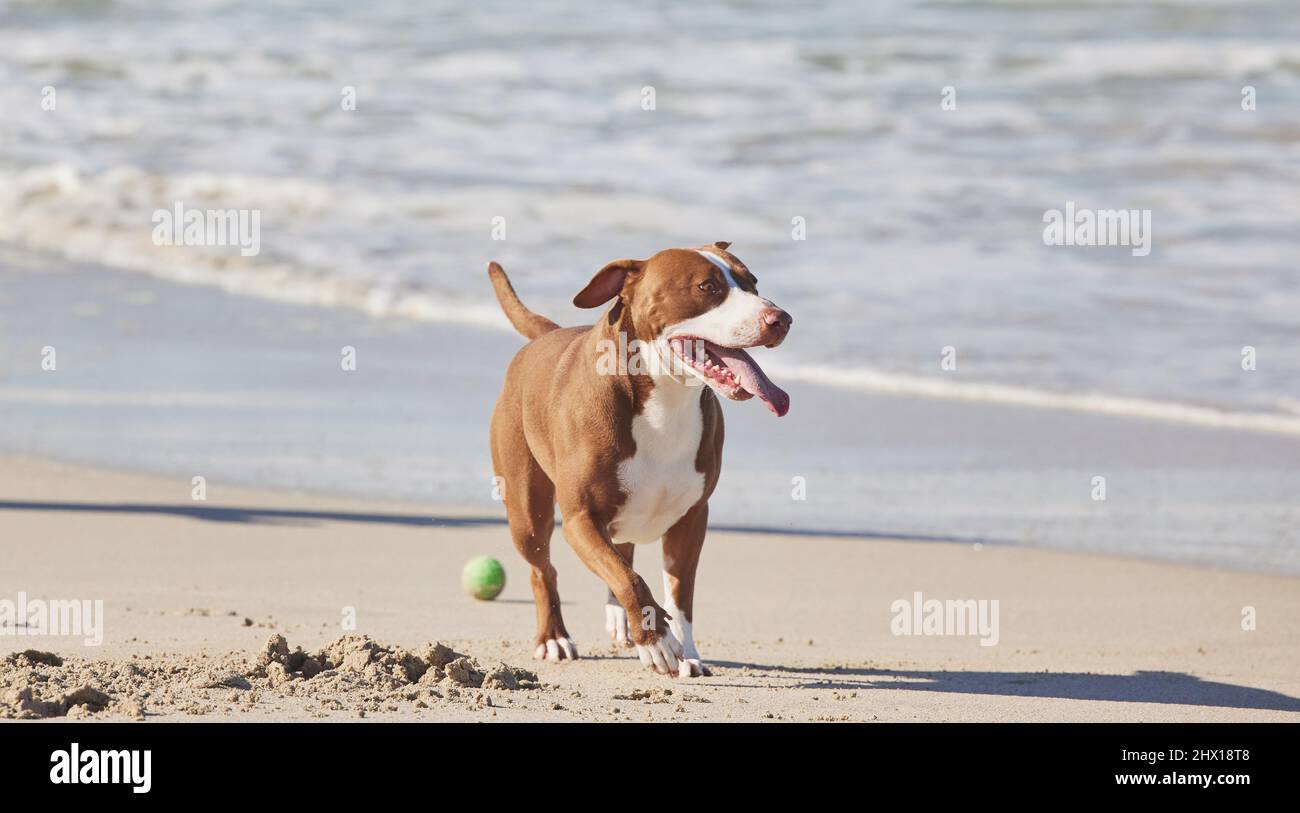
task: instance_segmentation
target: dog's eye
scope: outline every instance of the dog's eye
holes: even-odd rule
[[[710,295],[714,295],[718,293],[719,289],[718,285],[712,280],[707,280],[699,284],[699,289]]]

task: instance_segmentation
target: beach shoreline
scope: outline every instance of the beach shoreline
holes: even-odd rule
[[[55,263],[41,268],[4,267],[5,290],[0,296],[0,403],[7,421],[0,431],[0,453],[213,482],[375,501],[400,500],[482,513],[496,510],[486,426],[505,368],[523,339],[500,331],[367,318],[364,314],[266,301],[89,266]],[[1277,573],[1300,573],[1300,438],[1044,407],[836,389],[777,377],[793,398],[791,415],[778,419],[750,404],[724,404],[727,438],[721,483],[709,506],[715,524],[736,528],[920,538],[1097,552]],[[44,370],[45,348],[57,351],[57,370]],[[341,367],[344,352],[353,352],[355,370]]]
[[[533,608],[524,567],[500,525],[472,520],[481,510],[437,515],[426,505],[295,494],[214,483],[206,501],[191,500],[189,481],[7,456],[0,463],[5,564],[0,570],[0,598],[102,599],[105,642],[94,648],[70,637],[0,636],[0,652],[50,651],[75,664],[103,660],[109,665],[76,674],[116,674],[126,664],[168,666],[176,674],[136,700],[145,719],[274,720],[359,718],[386,720],[1044,720],[1300,721],[1300,591],[1295,577],[1063,552],[958,543],[711,532],[703,556],[695,625],[702,655],[716,667],[712,677],[682,682],[648,673],[629,652],[612,648],[603,629],[604,590],[557,535],[554,548],[565,618],[585,658],[573,664],[531,661]],[[198,677],[257,656],[275,634],[311,653],[352,632],[413,650],[437,640],[489,667],[500,662],[537,672],[539,687],[510,691],[417,685],[379,692],[316,687],[299,676],[274,687],[253,676],[246,688],[205,688]],[[896,635],[890,605],[918,594],[939,599],[999,600],[1001,611],[996,645],[984,646],[973,635]],[[506,592],[495,602],[478,602],[460,592],[458,571],[472,555],[497,556],[508,570]],[[636,568],[658,589],[658,545],[639,550]],[[22,669],[0,666],[1,696],[48,665]],[[83,719],[131,719],[126,700]],[[1255,630],[1242,629],[1246,607],[1254,608]],[[341,622],[351,610],[357,622],[353,631]]]

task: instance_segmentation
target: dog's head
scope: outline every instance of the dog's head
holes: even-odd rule
[[[756,277],[728,250],[730,243],[720,242],[696,249],[667,249],[646,260],[617,260],[603,267],[573,300],[576,307],[595,308],[617,298],[608,315],[609,323],[627,325],[631,336],[652,347],[669,368],[700,381],[731,400],[744,400],[756,395],[776,414],[783,417],[789,410],[789,396],[769,380],[745,349],[759,346],[776,347],[784,341],[792,323],[791,315],[758,294]]]

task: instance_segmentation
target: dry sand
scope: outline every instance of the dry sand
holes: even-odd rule
[[[103,599],[105,642],[89,648],[79,638],[0,635],[0,718],[259,720],[307,719],[561,721],[640,720],[834,721],[1069,720],[1300,720],[1300,578],[1016,548],[889,540],[712,533],[703,556],[696,616],[696,638],[714,676],[683,681],[647,673],[631,653],[611,646],[603,627],[604,588],[574,557],[557,532],[555,548],[565,617],[584,659],[558,664],[531,661],[533,608],[525,570],[497,519],[423,507],[231,488],[209,481],[207,502],[190,500],[190,480],[103,471],[26,459],[0,460],[0,598]],[[998,599],[1000,642],[984,648],[975,637],[892,635],[890,604],[918,592],[940,599]],[[459,568],[478,553],[497,556],[508,568],[507,590],[494,602],[476,602],[459,590]],[[658,590],[658,546],[639,550],[637,568]],[[1254,607],[1257,629],[1241,629],[1245,607]],[[342,626],[355,609],[356,630]]]

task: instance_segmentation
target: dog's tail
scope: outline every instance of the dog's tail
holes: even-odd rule
[[[545,333],[560,328],[555,322],[531,311],[520,301],[502,267],[497,262],[489,262],[488,273],[500,305],[514,328],[526,338],[533,339]]]

